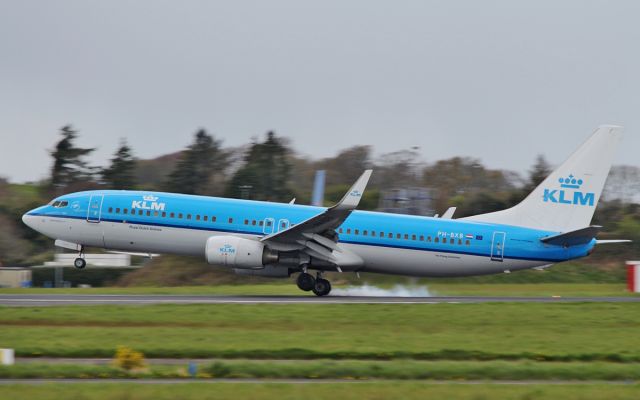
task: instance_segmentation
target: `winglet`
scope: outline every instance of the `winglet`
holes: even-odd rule
[[[372,174],[372,170],[365,170],[364,172],[358,179],[344,196],[337,204],[332,207],[332,209],[339,210],[351,210],[355,209],[358,205],[363,194],[367,184]]]
[[[446,211],[442,216],[441,218],[444,219],[452,219],[454,214],[456,210],[456,207],[449,207]]]

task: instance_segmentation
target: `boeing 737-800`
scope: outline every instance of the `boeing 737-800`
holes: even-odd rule
[[[586,142],[519,204],[506,210],[458,219],[403,215],[355,210],[372,172],[366,170],[339,202],[330,208],[157,192],[100,190],[67,194],[24,214],[23,220],[28,226],[54,239],[56,245],[77,251],[76,268],[85,268],[84,249],[88,246],[133,253],[168,253],[205,257],[208,263],[227,267],[239,274],[286,278],[297,272],[297,284],[303,291],[312,291],[320,297],[331,291],[331,283],[322,276],[324,271],[385,273],[421,277],[449,277],[501,273],[543,266],[587,256],[597,243],[612,242],[595,239],[600,227],[590,224],[608,174],[622,129],[616,126],[600,126]]]

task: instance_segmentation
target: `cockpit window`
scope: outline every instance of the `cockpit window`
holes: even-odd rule
[[[56,208],[63,208],[68,206],[68,201],[54,201],[50,203],[48,203],[52,206]]]

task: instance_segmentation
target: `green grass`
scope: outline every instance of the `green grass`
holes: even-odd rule
[[[483,284],[469,283],[444,283],[435,279],[434,283],[429,283],[425,286],[436,296],[541,296],[545,297],[558,296],[566,297],[587,296],[607,297],[638,296],[627,291],[625,284],[563,283],[487,283]],[[121,287],[52,289],[34,288],[6,288],[0,289],[0,293],[7,294],[155,294],[161,294],[222,295],[286,295],[313,296],[313,294],[304,293],[297,288],[294,283],[287,281],[276,283],[240,285],[199,286],[157,287]],[[393,284],[379,284],[384,288],[391,288]],[[344,285],[336,285],[335,288],[344,288]]]
[[[326,360],[304,361],[241,361],[218,361],[209,365],[203,365],[198,368],[197,378],[316,379],[383,379],[416,380],[428,379],[437,380],[514,380],[529,381],[536,380],[619,381],[640,380],[640,364],[592,362],[555,363],[527,361],[417,361],[405,360],[383,361]],[[25,363],[12,366],[0,366],[0,378],[74,378],[78,379],[91,378],[188,378],[187,361],[180,365],[152,365],[141,371],[129,372],[107,365]]]
[[[550,297],[554,296],[567,297],[620,297],[637,296],[639,295],[628,292],[625,284],[618,284],[552,283],[488,284],[462,283],[454,284],[436,283],[428,286],[430,290],[436,295],[459,296],[506,296],[529,297]]]
[[[187,357],[289,359],[382,359],[405,358],[428,360],[504,360],[597,361],[640,362],[640,304],[632,303],[496,303],[492,304],[397,304],[377,305],[355,304],[250,304],[118,306],[0,307],[0,344],[15,349],[20,356],[111,357],[118,345],[125,345],[141,351],[148,357]]]
[[[370,399],[419,399],[486,400],[500,399],[507,400],[529,400],[552,399],[575,400],[633,400],[637,399],[640,389],[640,385],[608,385],[604,384],[582,385],[567,384],[549,385],[540,384],[532,385],[503,385],[486,383],[477,385],[439,384],[416,382],[387,382],[330,383],[299,384],[285,383],[198,383],[143,385],[133,383],[51,384],[29,386],[21,384],[1,386],[0,399],[26,399],[39,400],[80,398],[86,400],[119,399],[156,400],[171,399],[249,399],[260,400],[337,399],[351,400]]]

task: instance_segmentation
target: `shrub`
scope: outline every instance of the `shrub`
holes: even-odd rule
[[[118,346],[114,359],[113,363],[118,367],[124,369],[128,371],[134,370],[138,370],[142,369],[146,367],[144,356],[142,352],[136,351],[128,347],[124,346]]]

